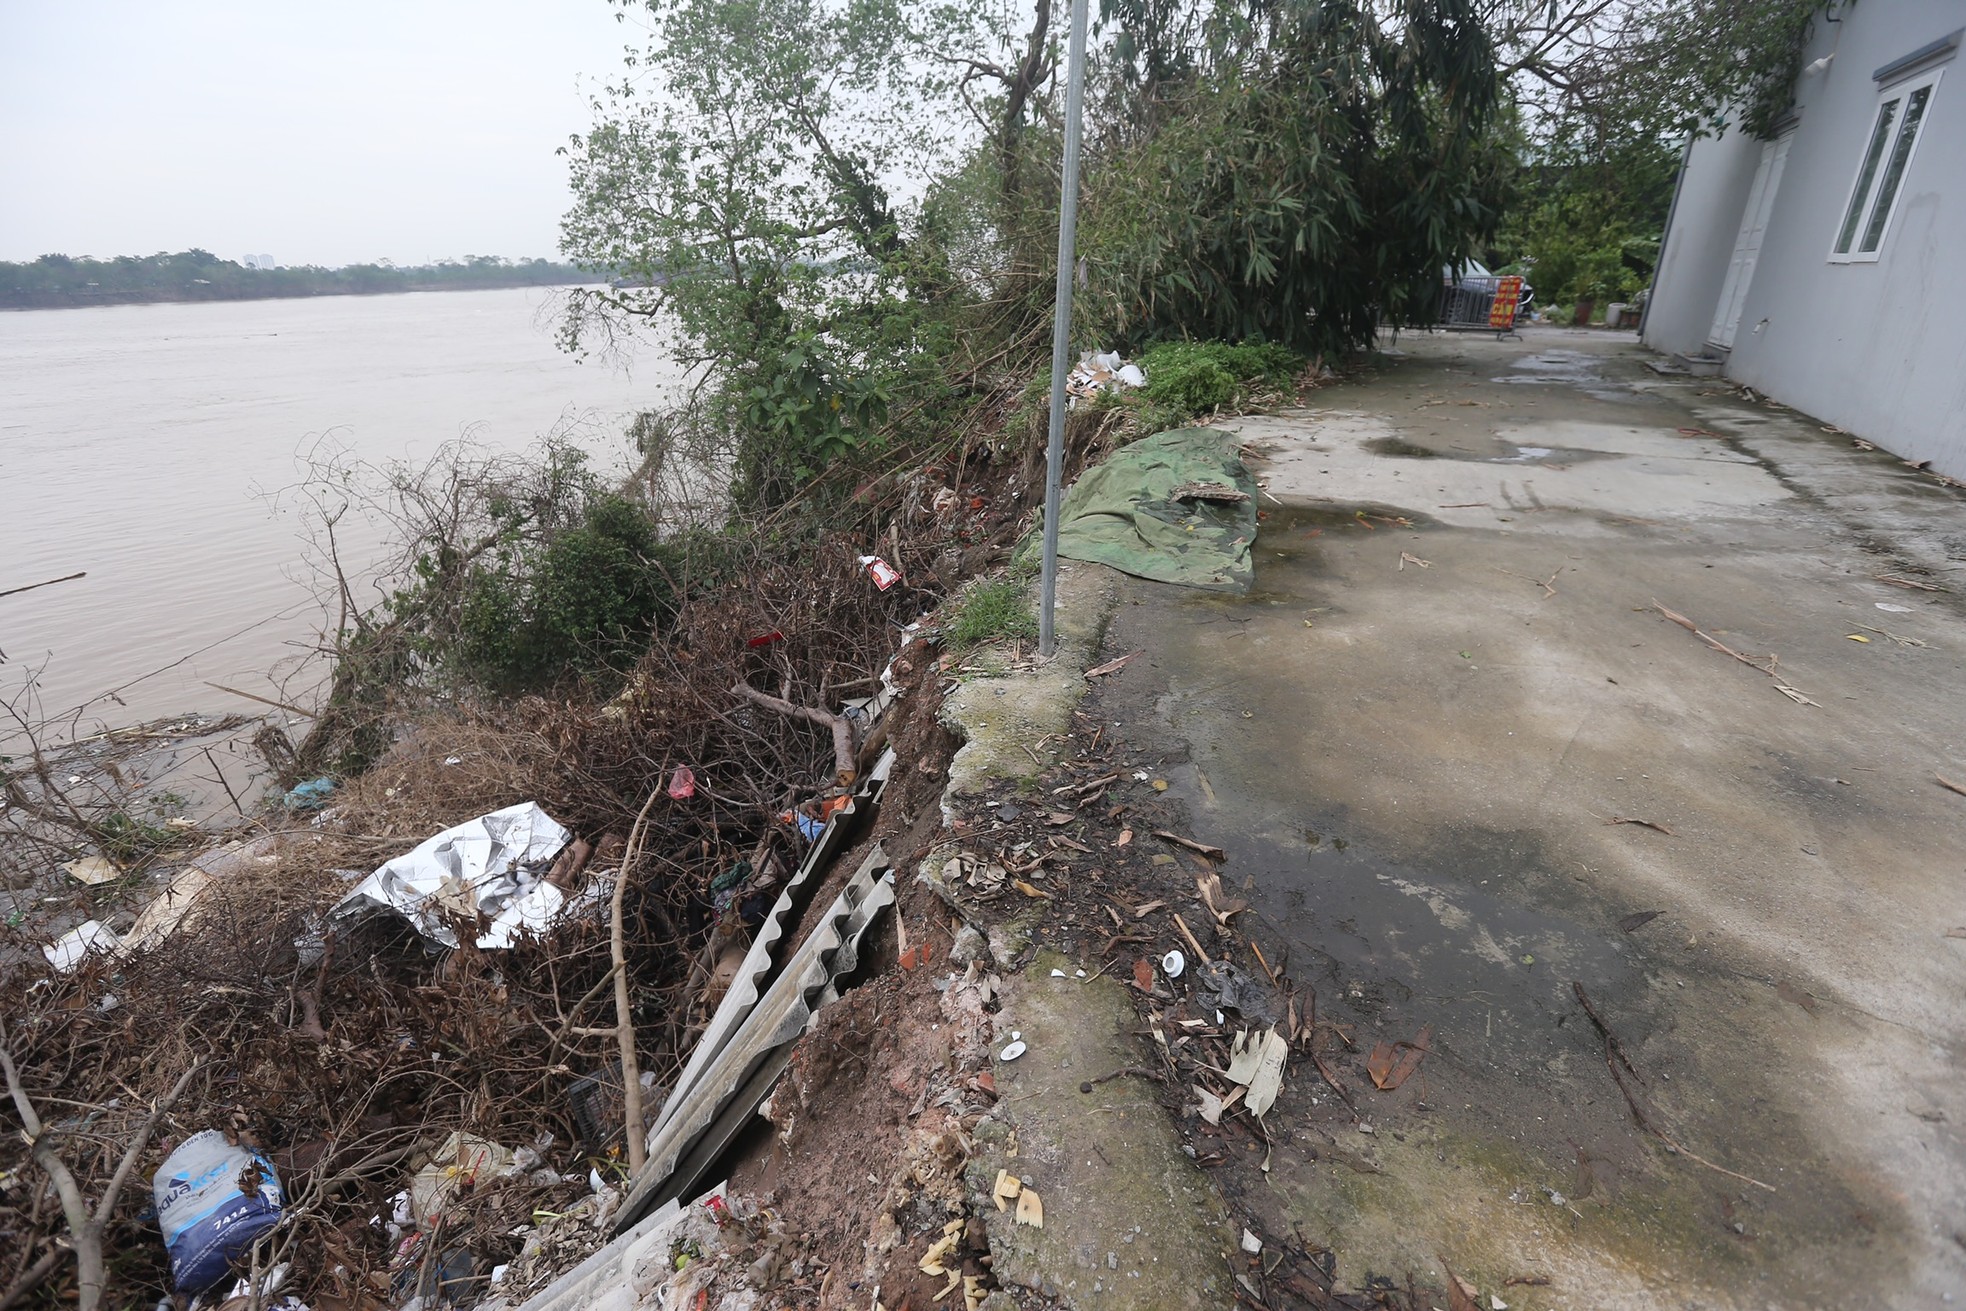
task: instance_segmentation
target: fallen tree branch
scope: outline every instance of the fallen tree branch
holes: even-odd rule
[[[52,1133],[43,1123],[22,1084],[11,1053],[0,1040],[0,1072],[4,1072],[8,1090],[30,1141],[30,1155],[54,1183],[69,1230],[78,1273],[78,1311],[98,1311],[107,1290],[108,1279],[102,1237],[116,1204],[158,1121],[206,1064],[201,1061],[185,1071],[169,1092],[155,1104],[139,1127],[95,1209],[91,1212],[71,1169],[55,1150]],[[54,1267],[46,1256],[29,1273],[38,1284]],[[6,1295],[9,1302],[32,1286],[19,1283]]]
[[[61,577],[16,587],[0,591],[0,597],[9,596],[68,581],[80,579],[88,576],[85,570]]]
[[[853,733],[852,724],[844,717],[822,710],[801,706],[763,692],[743,682],[738,682],[731,689],[733,694],[778,713],[828,727],[832,731],[836,765],[836,784],[843,786],[855,780]]]
[[[1606,1064],[1626,1100],[1638,1127],[1659,1140],[1675,1153],[1718,1173],[1771,1192],[1779,1191],[1774,1186],[1719,1165],[1690,1150],[1668,1134],[1653,1121],[1640,1099],[1626,1083],[1626,1076],[1619,1072],[1620,1062],[1634,1079],[1637,1073],[1617,1036],[1590,1001],[1580,981],[1573,981],[1573,991],[1604,1040]]]
[[[637,1060],[629,977],[626,967],[623,916],[624,894],[634,862],[639,854],[648,814],[664,790],[660,780],[667,772],[666,765],[632,827],[612,894],[610,943],[616,1007],[616,1030],[621,1057],[624,1133],[631,1174],[639,1172],[646,1160],[646,1131],[644,1127],[639,1066]]]
[[[22,1300],[45,1280],[59,1265],[67,1251],[58,1243],[53,1243],[47,1252],[0,1296],[0,1311],[6,1311]]]
[[[1778,673],[1779,657],[1771,655],[1766,665],[1734,649],[1703,631],[1689,618],[1658,603],[1655,598],[1652,606],[1666,618],[1689,631],[1711,648],[1770,677],[1778,691],[1799,704],[1815,706],[1820,705],[1785,682]]]

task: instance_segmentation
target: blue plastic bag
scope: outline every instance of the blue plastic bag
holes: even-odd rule
[[[271,1163],[255,1151],[230,1143],[220,1131],[206,1130],[185,1140],[167,1158],[152,1181],[156,1210],[171,1264],[173,1282],[183,1292],[198,1293],[224,1280],[233,1262],[246,1257],[257,1239],[279,1222],[283,1205],[281,1189]]]

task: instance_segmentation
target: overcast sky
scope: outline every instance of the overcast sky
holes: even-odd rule
[[[567,196],[565,163],[554,150],[590,123],[589,94],[600,77],[616,81],[633,28],[618,24],[606,0],[349,0],[311,5],[221,0],[0,0],[0,259],[21,260],[52,252],[103,257],[202,247],[229,259],[264,251],[282,263],[335,265],[385,258],[408,264],[471,254],[553,257]]]

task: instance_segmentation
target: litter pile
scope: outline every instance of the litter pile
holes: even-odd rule
[[[1086,352],[1068,375],[1066,389],[1072,405],[1089,400],[1102,394],[1146,386],[1146,376],[1138,365],[1128,361],[1115,352]]]
[[[850,543],[739,572],[741,580],[689,603],[612,702],[524,700],[423,716],[373,770],[313,796],[314,810],[273,807],[253,830],[188,862],[68,886],[94,928],[44,936],[22,923],[0,937],[0,1040],[13,1102],[36,1132],[36,1149],[0,1163],[0,1226],[13,1235],[1,1296],[30,1305],[182,1296],[349,1311],[524,1300],[612,1239],[695,1190],[786,1065],[789,1046],[854,974],[856,946],[894,894],[878,845],[850,872],[834,869],[876,812],[895,758],[886,748],[894,704],[920,685],[929,665],[910,630],[940,596],[914,584],[938,549],[1007,523],[966,490],[956,512],[934,516],[916,541],[889,539],[873,574]],[[731,1225],[770,1227],[734,1201]],[[131,1200],[154,1181],[155,1218]]]

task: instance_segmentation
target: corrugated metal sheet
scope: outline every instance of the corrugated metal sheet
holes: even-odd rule
[[[806,1029],[818,1008],[837,997],[835,981],[858,965],[858,942],[875,916],[895,899],[890,864],[877,844],[770,986],[729,1030],[720,1048],[701,1063],[691,1060],[692,1078],[678,1086],[649,1137],[647,1160],[630,1183],[630,1191],[616,1219],[617,1227],[632,1224],[648,1210],[687,1191],[770,1091],[793,1041]]]

